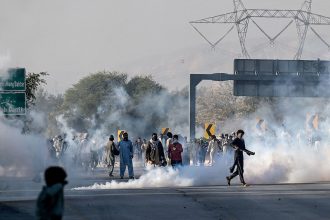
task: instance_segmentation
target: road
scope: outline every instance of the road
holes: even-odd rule
[[[262,219],[330,219],[330,183],[289,184],[261,185],[252,185],[248,187],[243,187],[238,185],[230,186],[219,185],[213,186],[180,187],[166,188],[120,189],[94,190],[72,190],[73,187],[84,185],[85,186],[91,185],[96,182],[103,183],[110,180],[102,171],[96,174],[81,176],[71,180],[65,191],[65,212],[64,219],[89,219],[93,220],[102,219],[164,219],[168,220],[181,219],[249,219],[253,220]],[[6,178],[0,177],[0,219],[34,219],[35,201],[43,183],[34,183],[28,178]]]

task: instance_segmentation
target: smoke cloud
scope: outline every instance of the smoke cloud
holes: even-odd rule
[[[217,165],[212,167],[204,167],[186,166],[179,169],[173,169],[169,167],[165,168],[148,168],[147,170],[139,179],[131,180],[127,182],[116,182],[118,181],[107,182],[104,184],[96,183],[91,186],[74,188],[74,190],[104,189],[113,189],[136,188],[161,187],[178,187],[191,186],[202,185],[221,184],[225,183],[223,178],[224,174],[223,164],[220,160]]]
[[[279,98],[270,103],[261,103],[257,111],[243,118],[237,119],[229,119],[224,122],[222,132],[229,133],[233,130],[226,130],[228,127],[232,128],[232,122],[236,122],[236,129],[242,128],[246,131],[245,140],[247,149],[257,152],[255,156],[250,156],[244,155],[245,159],[245,178],[248,183],[257,184],[296,183],[308,182],[329,181],[330,163],[328,159],[330,155],[329,143],[328,145],[330,128],[328,124],[329,113],[329,106],[324,98]],[[146,187],[174,187],[204,185],[213,185],[226,184],[225,178],[229,174],[229,168],[233,162],[233,154],[219,155],[216,165],[212,167],[194,166],[187,166],[177,170],[173,170],[170,168],[157,168],[147,170],[139,179],[122,182],[113,181],[104,183],[95,183],[94,185],[74,188],[76,190],[101,189],[141,188]],[[264,121],[259,129],[256,125],[261,118]],[[236,178],[233,183],[239,184],[239,178]],[[312,122],[313,116],[318,115]]]
[[[45,157],[46,153],[45,140],[41,135],[30,135],[21,133],[21,127],[23,126],[21,121],[6,119],[2,119],[0,122],[0,137],[1,141],[0,150],[0,176],[20,176],[33,175],[43,170],[46,164]]]
[[[285,183],[329,181],[330,162],[328,159],[330,155],[329,144],[330,135],[329,118],[330,106],[325,98],[277,98],[267,102],[261,102],[256,111],[248,115],[233,116],[222,120],[220,133],[230,133],[235,130],[243,128],[246,132],[245,138],[247,149],[257,152],[255,156],[245,156],[245,177],[247,182],[252,184],[269,183]],[[149,139],[152,132],[159,132],[161,127],[169,127],[175,133],[188,135],[188,98],[165,91],[158,94],[149,94],[133,105],[130,97],[123,87],[117,87],[102,103],[97,110],[97,114],[110,113],[100,121],[95,117],[87,120],[91,125],[88,131],[90,140],[95,142],[89,146],[95,150],[101,150],[110,134],[116,134],[118,129],[127,130],[131,140],[139,136]],[[22,134],[20,129],[24,126],[22,120],[6,119],[0,119],[0,137],[2,141],[0,148],[0,176],[20,176],[39,171],[45,167],[46,149],[46,134],[40,131],[46,130],[46,116],[39,112],[33,110],[29,116],[33,118],[32,129],[40,134]],[[105,189],[185,186],[226,184],[225,178],[233,161],[233,154],[220,155],[215,167],[187,166],[177,170],[170,168],[158,168],[146,170],[138,179],[125,182],[119,182],[115,181],[80,187],[75,189]],[[73,141],[76,131],[68,125],[67,119],[63,114],[55,118],[61,135],[66,133],[70,147],[67,152],[69,161],[77,148]],[[264,120],[260,128],[255,125],[260,119]],[[155,119],[160,120],[157,127],[153,127]],[[135,115],[128,114],[133,106]],[[199,128],[197,133],[201,136],[204,131]],[[239,183],[237,178],[233,183]],[[73,110],[79,112],[79,109]]]

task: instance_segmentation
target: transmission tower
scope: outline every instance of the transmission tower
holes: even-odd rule
[[[302,6],[299,10],[283,10],[261,9],[246,9],[242,1],[243,0],[233,0],[234,6],[234,11],[229,13],[219,15],[189,22],[192,26],[211,46],[213,48],[218,44],[236,27],[241,48],[242,56],[246,58],[251,58],[246,47],[246,37],[249,25],[252,22],[262,33],[269,41],[273,45],[275,41],[282,33],[286,31],[291,24],[295,22],[298,36],[298,49],[293,59],[299,60],[302,54],[307,34],[309,29],[330,49],[330,44],[311,26],[322,25],[330,25],[330,17],[328,17],[317,14],[311,13],[312,5],[312,0],[305,0]],[[277,34],[273,38],[263,29],[258,24],[253,18],[286,18],[290,19],[289,23]],[[231,28],[218,40],[215,42],[211,42],[196,26],[196,24],[233,24]]]

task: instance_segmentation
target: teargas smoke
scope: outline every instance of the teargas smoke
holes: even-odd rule
[[[101,115],[108,111],[108,114],[101,120],[90,120],[88,122],[90,129],[83,132],[88,133],[88,139],[97,141],[102,139],[104,143],[100,143],[93,147],[97,150],[102,148],[107,139],[110,134],[116,135],[118,130],[128,130],[130,140],[139,136],[142,137],[150,138],[152,133],[159,130],[158,126],[160,119],[164,125],[174,129],[175,127],[175,131],[181,134],[188,134],[188,116],[186,112],[188,104],[188,99],[182,96],[176,97],[172,100],[173,96],[169,92],[165,91],[158,94],[149,94],[137,103],[132,106],[132,102],[133,102],[123,87],[118,87],[113,90],[112,94],[109,94],[109,98],[104,99],[102,103],[97,110],[97,114]],[[56,119],[61,127],[62,133],[71,134],[75,132],[67,125],[66,118],[62,115]],[[134,107],[134,114],[130,113]]]
[[[30,134],[22,134],[20,129],[22,125],[20,121],[16,121],[14,120],[10,123],[0,120],[0,138],[1,142],[0,147],[0,176],[5,176],[18,177],[27,175],[31,176],[35,175],[40,172],[45,168],[47,161],[45,161],[46,149],[43,143],[46,143],[45,139],[40,135]]]
[[[139,179],[131,180],[127,182],[119,182],[117,181],[107,182],[103,184],[101,183],[96,183],[91,186],[86,186],[73,188],[73,190],[83,190],[106,189],[123,189],[142,188],[165,187],[180,187],[202,185],[224,184],[225,169],[223,169],[225,165],[224,161],[219,161],[219,163],[212,167],[208,167],[186,166],[179,169],[173,169],[169,167],[165,168],[149,168]]]
[[[255,156],[246,158],[246,176],[251,181],[257,183],[289,183],[304,182],[329,181],[330,162],[326,158],[330,157],[329,144],[329,105],[326,98],[286,98],[276,102],[276,106],[268,106],[265,104],[250,118],[257,118],[257,116],[264,119],[263,126],[256,126],[257,122],[255,121],[253,126],[253,119],[246,123],[246,127],[255,129],[248,129],[246,137],[247,146],[257,152]]]
[[[242,128],[246,131],[245,140],[248,149],[256,152],[256,155],[250,157],[245,154],[245,176],[247,183],[258,184],[291,183],[325,181],[329,181],[330,163],[328,159],[330,155],[329,143],[329,134],[330,130],[328,123],[329,106],[324,99],[298,98],[285,98],[276,101],[276,108],[268,103],[262,104],[258,111],[241,120],[237,124],[237,128]],[[172,187],[226,184],[225,180],[225,176],[229,174],[229,168],[233,160],[233,155],[228,154],[226,155],[221,155],[215,165],[211,167],[195,166],[186,166],[178,170],[174,170],[170,168],[160,168],[150,169],[138,179],[125,182],[112,181],[103,184],[99,183],[89,186],[74,188],[74,190],[105,189],[140,188],[149,187]],[[232,122],[229,119],[224,126],[224,130]],[[319,115],[317,121],[315,115]]]
[[[255,156],[245,156],[245,177],[247,182],[252,184],[265,183],[289,183],[302,182],[329,181],[330,161],[329,137],[330,133],[329,121],[330,107],[326,98],[274,98],[259,104],[259,108],[254,113],[237,118],[231,118],[225,119],[221,126],[221,133],[231,133],[234,129],[245,129],[245,140],[247,148],[256,152]],[[90,140],[87,150],[101,151],[110,134],[116,134],[118,128],[128,130],[131,139],[138,135],[149,138],[152,133],[158,130],[154,122],[155,118],[164,122],[165,126],[169,126],[175,133],[188,134],[188,98],[183,96],[173,97],[167,92],[147,95],[136,104],[130,105],[132,101],[123,87],[115,88],[109,99],[105,99],[97,110],[98,115],[108,111],[107,117],[102,118],[102,122],[96,117],[87,120],[90,125],[88,130],[78,132],[70,127],[64,114],[56,118],[60,132],[69,144],[66,159],[71,160],[78,147],[75,141],[86,139]],[[0,120],[0,151],[0,176],[18,176],[40,171],[45,167],[46,138],[35,134],[22,134],[21,129],[23,125],[21,120],[8,120],[4,118]],[[114,181],[103,184],[96,184],[75,189],[104,189],[188,186],[218,184],[225,184],[225,176],[229,174],[229,168],[233,161],[233,154],[221,155],[213,167],[195,166],[186,166],[176,170],[169,168],[156,168],[148,170],[137,179],[126,182],[118,182]],[[32,112],[34,130],[46,130],[45,117],[39,112]],[[138,116],[129,114],[131,107]],[[79,113],[79,109],[75,108],[73,112]],[[110,129],[108,125],[115,125]],[[27,167],[32,169],[27,172]],[[203,134],[202,129],[198,133]]]

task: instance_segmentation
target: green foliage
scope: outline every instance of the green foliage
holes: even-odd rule
[[[92,116],[105,98],[112,92],[115,87],[125,86],[127,79],[127,74],[123,73],[102,71],[104,72],[98,72],[82,79],[76,84],[71,88],[65,92],[64,99],[64,103],[63,107],[65,111],[74,108],[78,109],[78,113],[80,117],[84,118],[88,118]]]
[[[142,97],[150,96],[161,93],[164,89],[163,87],[153,80],[152,76],[138,76],[134,77],[127,82],[127,74],[124,73],[103,71],[92,74],[82,79],[70,89],[65,92],[64,97],[63,111],[65,112],[65,117],[71,127],[79,131],[91,128],[91,125],[98,126],[104,123],[104,120],[110,116],[113,111],[120,111],[121,117],[141,118],[141,120],[145,117],[145,113],[140,111],[138,106],[142,101]],[[122,99],[128,98],[127,103],[125,102],[124,109],[118,109],[118,103]],[[122,88],[124,93],[129,97],[118,97],[118,92],[117,88]],[[156,116],[152,118],[156,121],[158,121]]]
[[[52,136],[60,133],[60,126],[58,123],[58,116],[63,115],[69,126],[79,132],[85,132],[90,129],[95,129],[102,126],[108,130],[116,128],[131,128],[135,126],[139,128],[136,132],[140,134],[146,134],[157,131],[161,127],[169,126],[169,123],[173,126],[185,127],[188,122],[188,109],[189,89],[186,87],[179,91],[169,92],[152,78],[150,75],[145,76],[141,75],[133,77],[129,81],[126,73],[103,71],[95,73],[83,78],[71,88],[66,91],[64,95],[55,96],[47,94],[44,90],[39,89],[40,85],[46,83],[42,77],[48,74],[43,72],[38,74],[30,73],[27,79],[27,94],[29,102],[37,110],[46,113],[48,127],[47,131],[48,135]],[[232,82],[223,82],[220,84],[199,88],[197,92],[197,114],[196,118],[198,124],[203,124],[207,122],[223,122],[229,119],[238,119],[246,116],[255,111],[259,106],[261,101],[273,103],[275,100],[250,97],[236,97],[232,95]]]
[[[134,77],[127,83],[126,88],[127,93],[133,98],[133,99],[138,101],[141,97],[145,97],[146,94],[157,94],[163,90],[165,89],[153,79],[151,75],[147,75],[149,76],[136,76]]]
[[[43,84],[46,84],[46,80],[42,77],[49,75],[45,72],[35,73],[31,72],[27,74],[25,84],[26,82],[26,92],[25,90],[26,96],[26,108],[29,109],[33,108],[36,102],[36,94]],[[40,133],[40,129],[34,129],[33,124],[33,119],[30,115],[30,111],[26,111],[26,115],[22,116],[18,115],[14,117],[10,116],[5,117],[8,119],[12,119],[15,118],[22,121],[23,125],[22,129],[22,133],[26,133],[35,132]]]
[[[35,104],[36,96],[35,97],[36,92],[40,87],[43,84],[47,84],[45,79],[43,79],[43,77],[49,75],[45,72],[41,72],[39,73],[28,73],[26,79],[26,91],[27,107],[31,107],[30,106]]]

